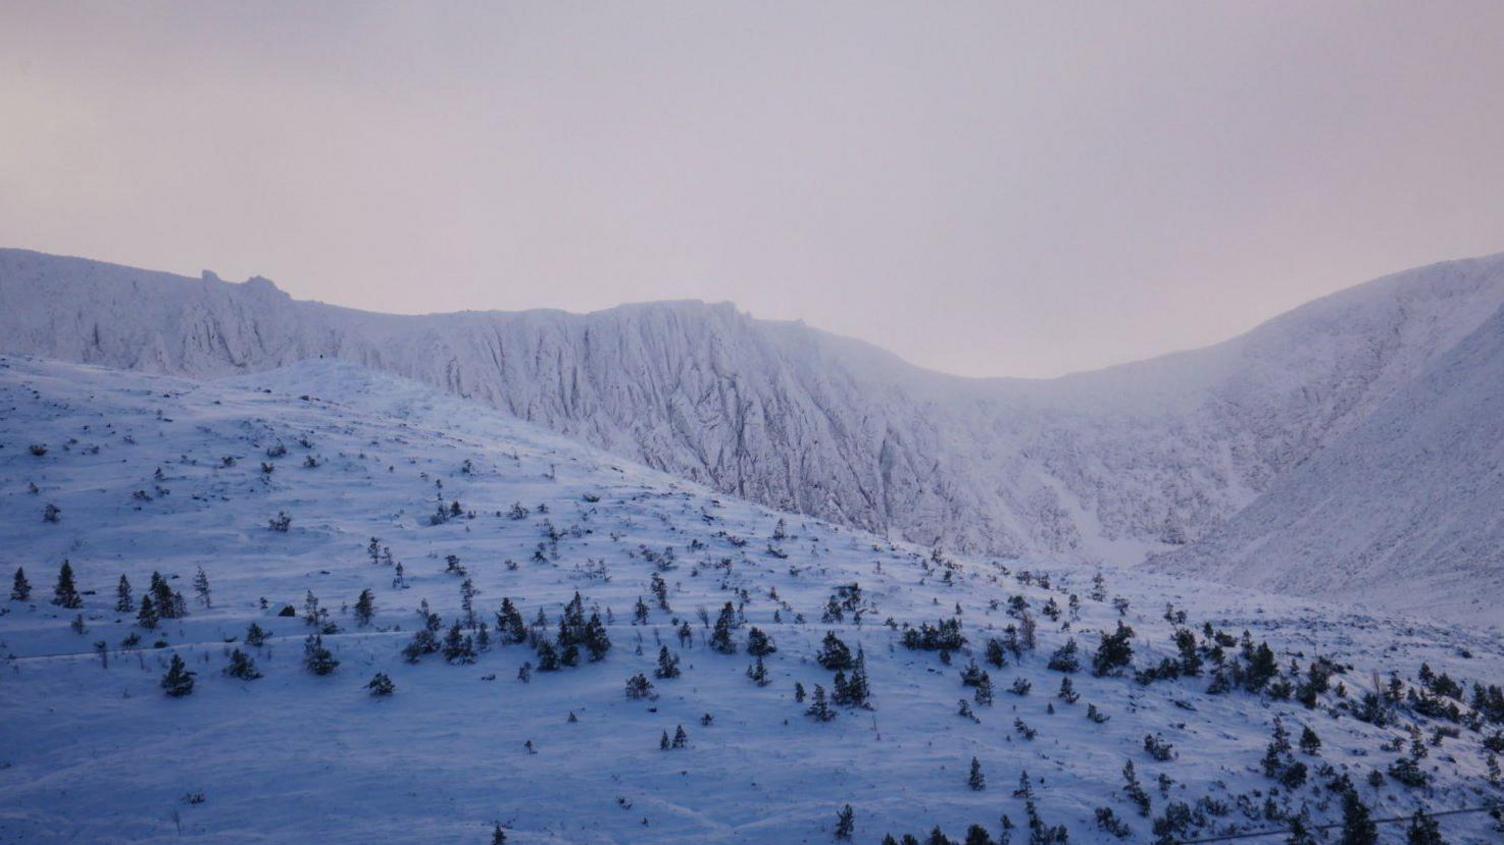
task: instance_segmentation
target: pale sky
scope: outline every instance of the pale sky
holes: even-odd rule
[[[842,3],[94,3],[0,1],[0,244],[193,274],[211,268],[228,280],[263,274],[297,297],[392,312],[555,307],[579,311],[651,299],[731,300],[759,317],[792,319],[880,344],[921,365],[968,375],[1055,375],[1215,342],[1313,297],[1410,265],[1504,250],[1504,2],[1470,2]]]

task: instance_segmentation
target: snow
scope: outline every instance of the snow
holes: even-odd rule
[[[1367,416],[1358,427],[1279,479],[1258,499],[1196,545],[1153,561],[1153,567],[1249,586],[1313,595],[1324,592],[1363,597],[1370,605],[1410,613],[1425,613],[1500,624],[1504,614],[1496,599],[1504,593],[1504,403],[1504,313],[1504,308]]]
[[[1339,439],[1504,304],[1504,256],[1443,263],[1400,273],[1314,302],[1218,346],[1055,380],[963,379],[921,370],[871,346],[795,324],[754,320],[729,304],[649,303],[582,315],[551,311],[397,317],[295,301],[263,279],[231,284],[16,250],[0,251],[0,351],[199,378],[264,371],[306,360],[341,359],[417,380],[721,492],[904,540],[973,553],[1125,565],[1199,538],[1239,512],[1281,477]]]
[[[975,822],[998,834],[1001,813],[1022,825],[1024,802],[1011,793],[1024,769],[1034,778],[1042,818],[1069,827],[1073,842],[1105,841],[1093,811],[1110,806],[1147,842],[1150,824],[1122,796],[1121,767],[1132,759],[1159,816],[1170,802],[1212,797],[1229,805],[1206,829],[1266,829],[1261,807],[1275,785],[1257,769],[1277,715],[1295,732],[1309,723],[1324,741],[1320,762],[1348,772],[1376,817],[1474,806],[1501,796],[1484,778],[1483,734],[1465,728],[1422,761],[1435,782],[1421,791],[1364,779],[1397,757],[1379,745],[1437,723],[1407,711],[1383,729],[1354,719],[1329,692],[1318,709],[1245,692],[1205,696],[1206,677],[1141,685],[1128,678],[1072,675],[1082,700],[1070,705],[1053,697],[1062,674],[1046,669],[1047,656],[1073,634],[1087,655],[1120,618],[1111,603],[1088,599],[1092,569],[956,556],[951,584],[928,562],[931,550],[815,519],[779,513],[602,451],[417,382],[326,358],[217,380],[192,380],[14,356],[0,359],[0,576],[23,564],[35,590],[32,601],[0,603],[0,842],[487,842],[498,820],[514,843],[828,843],[841,805],[853,805],[858,843],[940,826],[957,839]],[[1422,661],[1465,682],[1500,683],[1504,645],[1496,633],[1107,567],[1108,594],[1126,598],[1139,669],[1174,654],[1166,602],[1232,633],[1270,641],[1282,664],[1323,655],[1352,668],[1337,677],[1357,696],[1375,671],[1412,680]],[[423,599],[449,623],[460,614],[460,578],[442,572],[451,553],[470,570],[486,620],[505,596],[555,621],[574,592],[610,618],[613,649],[603,661],[517,681],[518,666],[537,657],[526,645],[495,646],[468,667],[401,660]],[[827,629],[866,651],[875,705],[817,724],[793,700],[793,683],[832,685],[813,658]],[[1039,622],[1039,650],[992,672],[996,700],[972,721],[956,716],[961,667],[1012,619],[1004,609],[1009,596],[1025,596]],[[749,656],[712,653],[696,611],[744,599],[746,619],[776,640],[767,688],[746,679]],[[113,610],[115,581],[127,574],[139,597],[154,569],[189,596],[191,615],[144,632]],[[300,667],[304,620],[274,615],[314,592],[340,630],[323,639],[342,663],[331,677],[315,677]],[[907,626],[951,616],[959,606],[969,646],[946,667],[934,653],[906,650],[884,620]],[[632,607],[656,569],[643,550],[674,548],[669,614],[654,607],[646,625],[632,625]],[[683,656],[683,677],[656,681],[656,701],[627,700],[625,679],[653,668],[659,639]],[[251,621],[275,635],[254,657],[265,678],[235,682],[219,672]],[[821,623],[819,612],[838,585],[859,582],[871,607],[863,622]],[[75,613],[47,603],[62,558],[78,573],[86,632],[70,629]],[[1274,800],[1330,821],[1341,814],[1334,794],[1316,781]],[[174,653],[200,674],[192,696],[168,699],[157,684]],[[1451,842],[1488,841],[1492,821],[1480,813],[1442,820]],[[1039,615],[1048,597],[1064,606],[1070,592],[1083,599],[1070,633]],[[393,570],[365,557],[373,535],[404,564],[409,589],[392,587]],[[429,525],[437,485],[476,516]],[[377,596],[374,625],[361,628],[346,607],[367,587]],[[1158,763],[1142,750],[1145,734],[1163,734],[1179,759]],[[396,695],[376,700],[363,687],[377,670],[396,680]],[[195,602],[189,584],[201,565],[212,586],[213,608]],[[660,752],[657,738],[683,724],[690,748]],[[548,520],[561,533],[556,553],[534,559]],[[967,768],[974,755],[987,773],[986,791],[967,789]],[[673,618],[692,622],[693,647],[679,648]],[[1049,574],[1051,587],[1019,581],[1023,568]],[[1082,717],[1090,702],[1112,717],[1100,726]],[[287,534],[266,526],[282,510],[293,517]],[[1031,742],[1013,732],[1016,717],[1040,732]],[[1007,692],[1018,676],[1034,683],[1028,697]],[[141,648],[119,647],[131,631],[145,635]],[[62,508],[58,523],[41,519],[46,503]],[[609,581],[590,576],[590,561],[603,561]],[[94,654],[93,642],[108,643],[109,668]],[[504,515],[517,502],[532,510],[524,520]],[[771,539],[781,517],[790,538]],[[1166,799],[1154,780],[1171,777]]]

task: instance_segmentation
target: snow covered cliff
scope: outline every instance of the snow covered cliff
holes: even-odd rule
[[[965,379],[924,371],[871,346],[795,324],[756,320],[728,305],[680,302],[631,305],[583,315],[552,311],[391,316],[293,300],[263,278],[235,284],[16,250],[0,250],[0,351],[197,378],[258,371],[318,357],[346,360],[418,380],[650,465],[777,508],[794,510],[904,539],[970,552],[1129,563],[1199,538],[1269,489],[1276,479],[1345,435],[1504,304],[1504,256],[1444,263],[1390,276],[1309,304],[1215,347],[1053,380]]]

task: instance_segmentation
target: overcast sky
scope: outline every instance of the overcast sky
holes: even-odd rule
[[[554,307],[583,311],[649,299],[731,300],[757,316],[794,319],[872,341],[925,366],[970,375],[1053,375],[1215,342],[1313,297],[1413,264],[1504,250],[1504,2],[1006,3],[594,3],[478,4],[60,3],[0,2],[0,243],[188,273],[210,268],[229,280],[264,274],[297,297],[392,312]]]

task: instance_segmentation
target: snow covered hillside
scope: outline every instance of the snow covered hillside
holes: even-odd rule
[[[200,378],[267,370],[307,359],[338,358],[418,380],[723,492],[901,539],[1002,556],[1127,563],[1193,541],[1255,499],[1279,476],[1359,425],[1363,418],[1504,304],[1504,256],[1440,264],[1395,275],[1304,306],[1225,344],[1141,363],[1047,381],[960,379],[917,369],[878,349],[798,325],[754,320],[729,306],[686,302],[627,306],[583,316],[550,311],[397,317],[293,301],[265,279],[229,284],[16,250],[0,251],[0,351]]]
[[[1504,624],[1504,507],[1504,312],[1503,308],[1363,420],[1360,426],[1277,480],[1265,494],[1197,544],[1153,561],[1155,568],[1261,588],[1308,594],[1326,591],[1361,597],[1373,606]]]
[[[1496,757],[1504,748],[1504,644],[1495,632],[1406,621],[1159,575],[958,556],[735,500],[410,381],[332,360],[202,382],[9,356],[0,360],[0,569],[17,598],[0,597],[0,842],[826,843],[842,837],[873,845],[910,834],[930,843],[1180,841],[1214,833],[1382,821],[1383,842],[1400,842],[1413,812],[1479,809],[1502,798]],[[1436,818],[1450,843],[1495,841],[1498,822],[1483,811]]]

